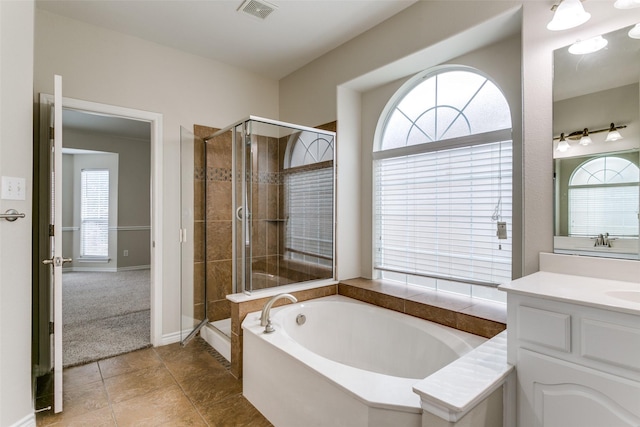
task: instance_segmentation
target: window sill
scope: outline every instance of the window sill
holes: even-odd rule
[[[83,263],[109,263],[111,259],[107,257],[79,257],[76,261]]]
[[[389,281],[358,278],[341,281],[338,285],[339,294],[430,321],[487,338],[491,338],[506,329],[506,305],[443,292],[435,291],[416,286],[399,284]]]

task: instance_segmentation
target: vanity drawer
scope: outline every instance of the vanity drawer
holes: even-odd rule
[[[542,346],[554,350],[569,353],[571,352],[571,317],[569,314],[561,313],[524,306],[519,306],[518,311],[517,334],[519,340]]]
[[[640,328],[639,328],[587,318],[581,319],[581,355],[585,358],[619,366],[627,369],[631,369],[640,372]]]

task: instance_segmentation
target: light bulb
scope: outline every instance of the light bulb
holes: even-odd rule
[[[595,52],[604,48],[609,42],[600,35],[599,35],[592,38],[581,41],[578,41],[571,45],[568,50],[572,54],[576,55],[587,54]]]
[[[611,123],[610,128],[605,140],[607,142],[611,142],[623,139],[622,135],[619,132],[616,128],[614,124],[615,123]]]
[[[564,133],[561,133],[560,140],[557,145],[556,150],[560,152],[566,152],[570,147],[569,143],[566,141]]]
[[[580,145],[585,146],[586,146],[592,143],[592,141],[589,135],[588,129],[586,127],[583,132],[583,136],[581,138],[579,142]]]
[[[567,29],[576,27],[584,23],[590,19],[591,15],[585,11],[580,1],[581,0],[561,0],[555,9],[554,18],[547,24],[547,29],[553,31],[565,30]]]
[[[633,8],[640,7],[640,0],[618,0],[614,3],[614,7],[620,9],[629,9]]]

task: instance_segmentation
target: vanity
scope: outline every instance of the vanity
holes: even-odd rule
[[[508,362],[516,366],[517,378],[517,425],[521,427],[539,426],[552,427],[581,427],[640,426],[640,262],[627,260],[553,254],[540,254],[540,271],[502,286],[502,290],[507,292],[508,322]]]

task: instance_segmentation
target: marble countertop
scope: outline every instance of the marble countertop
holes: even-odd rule
[[[574,275],[540,271],[500,286],[499,289],[510,293],[534,296],[552,300],[571,303],[619,312],[640,315],[640,281],[632,282],[612,280]]]

